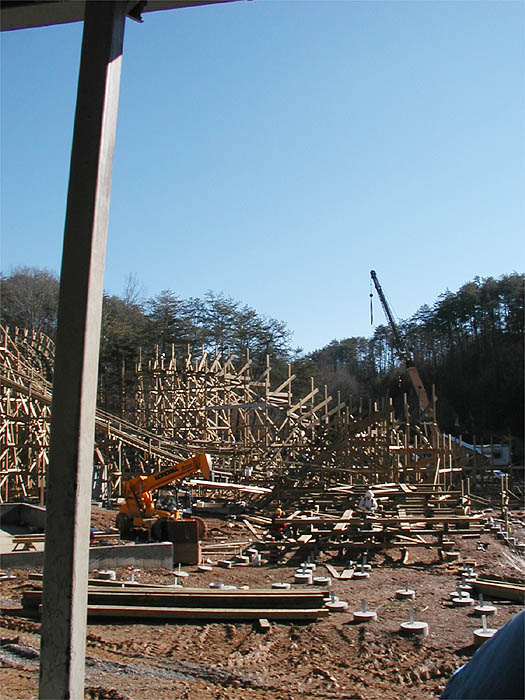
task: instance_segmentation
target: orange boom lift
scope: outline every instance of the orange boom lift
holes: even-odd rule
[[[156,541],[162,541],[165,530],[162,523],[168,523],[172,521],[194,521],[198,523],[198,534],[201,539],[204,535],[204,522],[198,518],[184,518],[180,509],[173,511],[163,510],[155,507],[152,494],[159,489],[171,483],[182,479],[198,471],[202,473],[205,479],[210,479],[212,464],[211,457],[207,454],[198,454],[179,463],[167,467],[151,475],[140,475],[129,480],[123,482],[122,487],[125,500],[116,519],[116,525],[120,532],[122,538],[138,538]]]

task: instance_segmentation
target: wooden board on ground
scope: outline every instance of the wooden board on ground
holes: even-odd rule
[[[88,618],[112,618],[116,617],[146,619],[160,619],[167,620],[171,619],[219,621],[224,620],[257,620],[261,619],[274,620],[315,620],[329,615],[329,610],[324,608],[314,609],[287,609],[227,608],[223,609],[209,608],[190,608],[134,607],[130,608],[123,606],[88,606]]]
[[[331,576],[335,579],[339,579],[340,575],[338,571],[331,564],[325,563],[324,565],[327,570]]]
[[[521,603],[525,602],[525,585],[521,584],[517,584],[504,583],[496,581],[478,579],[472,583],[472,586],[476,592],[481,593],[485,596],[507,600],[516,601]]]
[[[339,578],[339,580],[349,580],[353,578],[354,570],[356,569],[352,568],[346,568],[341,574]]]

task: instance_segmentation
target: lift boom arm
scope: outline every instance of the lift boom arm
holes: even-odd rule
[[[127,503],[120,510],[134,515],[139,513],[145,516],[150,516],[154,511],[151,493],[174,481],[182,479],[200,470],[205,479],[210,479],[211,471],[211,457],[207,454],[198,454],[174,465],[169,466],[149,476],[138,476],[122,483],[123,495]]]
[[[173,481],[185,478],[195,472],[200,470],[206,480],[210,478],[211,459],[209,455],[205,454],[198,454],[194,456],[174,465],[171,465],[149,476],[142,480],[142,491],[153,491],[167,485]]]

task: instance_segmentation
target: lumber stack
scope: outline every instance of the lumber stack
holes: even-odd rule
[[[409,548],[436,549],[440,558],[454,545],[453,537],[479,538],[486,524],[487,517],[486,513],[472,513],[462,505],[462,492],[451,492],[443,493],[436,489],[403,484],[386,484],[373,487],[380,507],[374,515],[366,515],[354,508],[364,490],[364,486],[332,488],[331,495],[344,493],[346,500],[344,509],[334,501],[330,506],[325,500],[323,510],[316,504],[315,510],[297,510],[274,521],[276,525],[285,526],[284,537],[275,537],[275,531],[270,528],[264,537],[252,545],[260,551],[268,551],[271,561],[289,561],[295,557],[304,561],[308,556],[319,552],[332,553],[342,559],[354,559],[364,552],[373,553],[400,549],[403,562],[407,558]],[[249,520],[253,520],[252,516],[244,516]]]
[[[523,604],[525,601],[525,583],[516,581],[503,581],[488,579],[478,579],[472,583],[473,588],[477,593],[481,593],[488,598],[494,598],[513,601]]]
[[[186,589],[179,587],[146,587],[138,586],[119,588],[112,586],[88,586],[88,618],[116,618],[155,619],[211,622],[216,621],[273,620],[313,621],[329,614],[324,605],[325,591],[285,591],[268,589],[242,591],[238,590]],[[39,614],[42,602],[42,588],[24,591],[22,598],[22,605],[28,614]]]

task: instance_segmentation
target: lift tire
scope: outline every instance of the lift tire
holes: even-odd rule
[[[205,539],[208,533],[207,532],[207,528],[206,524],[204,520],[198,517],[192,516],[192,519],[196,521],[197,525],[197,529],[198,537],[199,540]]]
[[[155,542],[170,541],[166,532],[166,528],[167,518],[160,518],[151,525],[150,533],[150,537],[151,541]]]
[[[126,539],[131,537],[131,532],[133,528],[133,520],[129,516],[124,513],[119,513],[116,518],[116,526],[120,533],[120,537]]]

